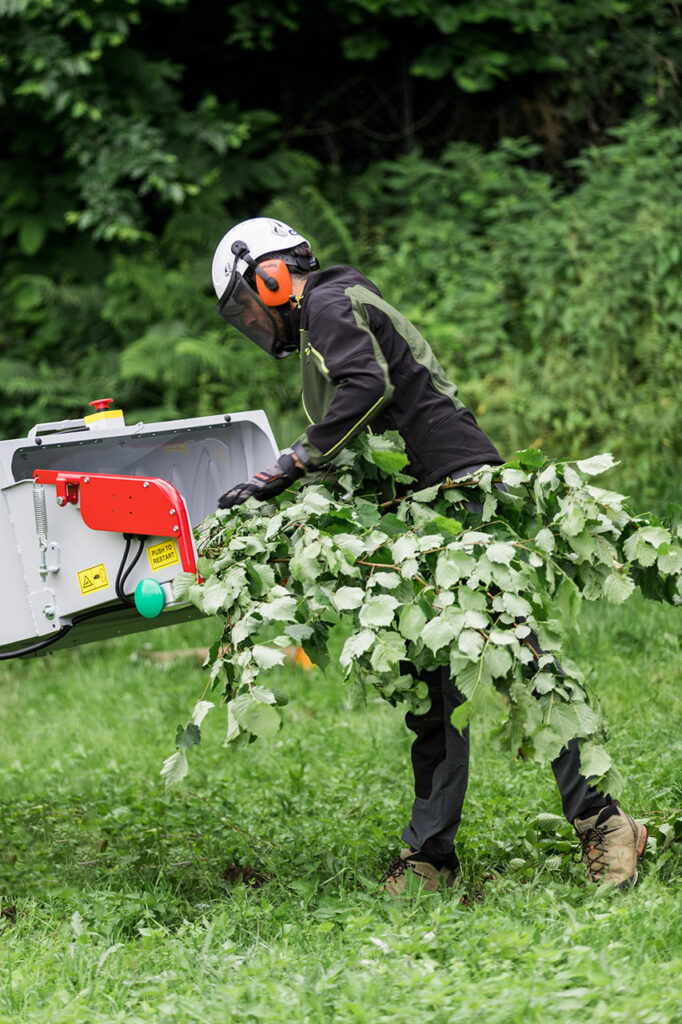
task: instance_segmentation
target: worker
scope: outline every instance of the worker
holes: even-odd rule
[[[300,355],[303,405],[310,426],[276,461],[219,498],[220,508],[232,508],[252,497],[263,500],[276,496],[311,469],[326,465],[357,435],[371,426],[373,433],[396,429],[404,439],[411,474],[419,488],[467,475],[485,465],[496,466],[505,461],[460,399],[423,336],[400,312],[389,304],[370,280],[350,266],[333,266],[322,271],[308,241],[291,227],[275,219],[259,217],[235,225],[221,239],[213,258],[212,275],[221,317],[269,355],[280,360],[297,351]],[[406,714],[406,725],[416,735],[412,747],[414,791],[411,819],[401,836],[406,845],[387,868],[381,886],[395,896],[416,886],[432,892],[455,883],[459,865],[454,846],[468,781],[469,729],[459,732],[450,722],[451,713],[463,700],[446,667],[419,674],[430,690],[431,708],[424,715]],[[624,812],[611,796],[600,792],[581,774],[578,740],[572,740],[552,763],[565,814],[580,838],[589,879],[625,889],[635,883],[647,836],[646,828]],[[540,653],[533,633],[527,640]]]

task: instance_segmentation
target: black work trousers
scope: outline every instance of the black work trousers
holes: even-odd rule
[[[457,861],[454,851],[454,839],[460,823],[468,781],[470,738],[468,726],[461,734],[450,722],[452,711],[464,701],[445,666],[429,672],[420,672],[419,677],[428,685],[431,704],[429,711],[422,715],[408,713],[405,719],[407,727],[416,735],[411,752],[415,793],[410,822],[402,834],[402,839],[414,850],[420,850],[436,862],[456,867]],[[571,823],[577,817],[586,816],[611,803],[613,798],[591,786],[588,779],[580,773],[580,757],[578,740],[571,740],[551,765],[559,791],[564,815]],[[537,639],[532,632],[527,639],[537,651]]]

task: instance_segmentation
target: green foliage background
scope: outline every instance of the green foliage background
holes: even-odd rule
[[[89,399],[111,393],[134,421],[265,406],[282,445],[300,428],[296,359],[276,365],[227,332],[215,314],[208,267],[213,249],[230,223],[268,212],[289,220],[310,237],[323,262],[354,262],[418,324],[505,456],[534,443],[552,457],[581,457],[609,448],[622,463],[611,485],[628,492],[637,506],[679,498],[682,301],[678,287],[682,209],[682,130],[679,125],[682,21],[677,4],[646,0],[433,3],[429,0],[300,3],[232,4],[219,12],[203,0],[1,0],[0,98],[7,143],[0,168],[0,433],[20,437],[34,422],[80,415]]]

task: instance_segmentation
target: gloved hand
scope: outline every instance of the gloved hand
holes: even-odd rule
[[[258,500],[265,500],[282,492],[293,482],[305,473],[305,468],[297,463],[292,454],[287,452],[281,454],[276,464],[255,474],[251,479],[235,486],[219,498],[218,504],[220,508],[226,509],[243,503],[250,497],[254,496]]]

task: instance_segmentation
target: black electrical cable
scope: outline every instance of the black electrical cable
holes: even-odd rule
[[[139,561],[144,549],[145,541],[145,537],[143,536],[138,537],[139,543],[138,550],[133,560],[123,576],[121,583],[121,593],[119,596],[127,603],[134,604],[134,600],[123,593],[123,588],[124,588],[128,578]]]
[[[120,589],[121,585],[120,580],[130,550],[132,535],[124,535],[125,539],[125,545],[123,555],[120,563],[118,569],[115,584],[115,590],[117,597],[122,600]]]
[[[129,553],[131,541],[134,535],[124,535],[126,543],[122,559],[118,571],[115,584],[115,590],[118,598],[128,606],[132,606],[135,602],[130,596],[125,594],[123,589],[128,578],[141,556],[144,546],[144,537],[138,537],[139,543],[138,550],[133,560],[128,568],[124,571],[125,564]]]
[[[64,626],[58,631],[47,638],[23,648],[7,652],[0,652],[0,660],[7,660],[27,655],[43,649],[54,644],[64,636],[75,626],[86,620],[114,612],[128,610],[129,606],[125,604],[118,604],[89,610],[73,618],[71,623]]]

